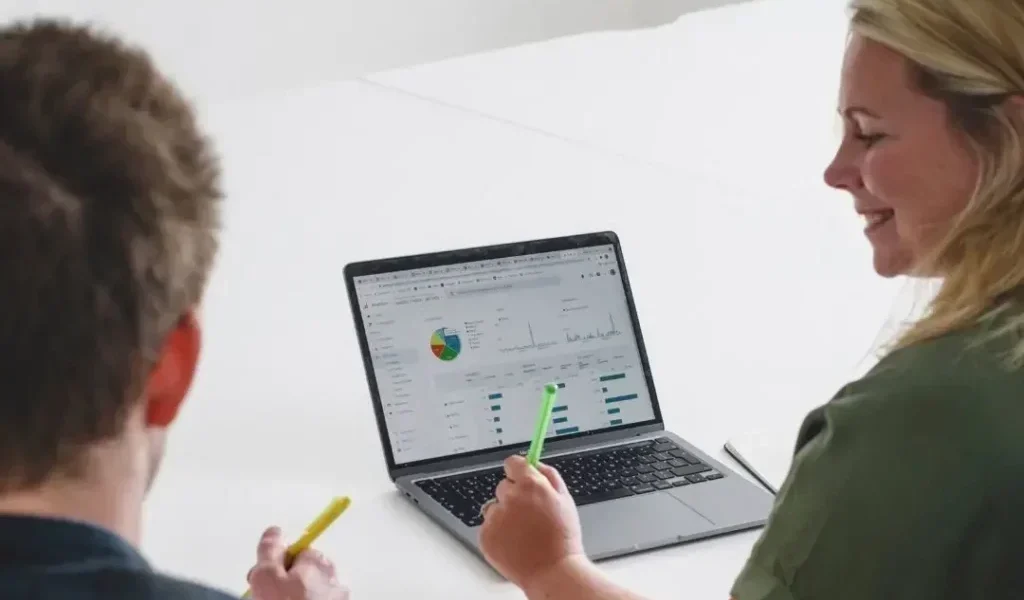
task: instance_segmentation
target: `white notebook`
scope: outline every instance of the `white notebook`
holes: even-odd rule
[[[777,494],[788,473],[793,457],[796,431],[792,432],[761,432],[736,435],[728,440],[724,447],[725,451],[772,493]]]

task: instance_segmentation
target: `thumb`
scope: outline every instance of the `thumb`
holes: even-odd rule
[[[283,568],[286,549],[281,529],[275,526],[267,529],[263,534],[257,547],[257,562],[279,565]]]
[[[539,464],[538,469],[543,476],[545,477],[558,493],[567,493],[567,487],[559,472],[554,468],[545,464]]]

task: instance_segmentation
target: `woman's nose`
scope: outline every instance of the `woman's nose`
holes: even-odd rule
[[[824,171],[824,180],[827,185],[833,188],[846,191],[850,191],[859,188],[861,179],[859,169],[855,163],[844,156],[841,150]]]

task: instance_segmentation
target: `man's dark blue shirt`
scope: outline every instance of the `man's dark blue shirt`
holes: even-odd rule
[[[0,515],[0,600],[225,600],[237,598],[197,584],[162,575],[154,571],[144,558],[124,540],[113,533],[99,527],[76,521],[34,517]]]

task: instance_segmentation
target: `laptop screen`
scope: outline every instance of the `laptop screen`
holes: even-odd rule
[[[592,432],[656,419],[645,377],[614,245],[602,245],[575,249],[355,277],[355,290],[391,449],[397,466],[528,442],[532,437],[545,383],[557,383],[559,391],[548,433],[548,438]]]

